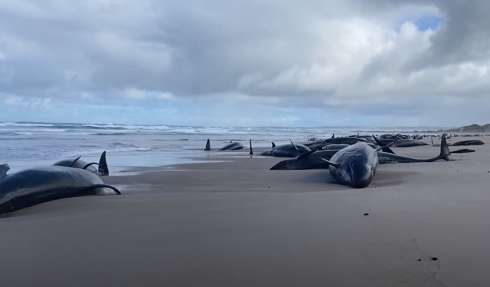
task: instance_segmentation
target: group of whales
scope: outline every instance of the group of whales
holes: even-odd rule
[[[270,150],[260,153],[261,156],[284,157],[289,158],[274,165],[270,170],[328,169],[333,178],[339,183],[356,188],[363,188],[370,185],[375,175],[379,164],[394,162],[400,163],[421,162],[431,162],[442,159],[449,161],[451,153],[459,153],[474,152],[474,150],[465,149],[450,151],[446,140],[447,134],[441,135],[440,155],[427,159],[421,159],[395,154],[390,147],[402,147],[422,145],[428,145],[419,139],[405,138],[399,135],[388,137],[363,136],[335,137],[323,140],[316,140],[303,144],[292,143],[278,146],[273,142]],[[98,163],[88,163],[79,159],[58,161],[51,166],[30,168],[10,174],[6,174],[10,169],[9,164],[0,164],[0,214],[8,213],[53,200],[98,194],[104,188],[112,189],[116,194],[121,194],[118,189],[103,182],[100,176],[109,176],[109,170],[106,158],[106,153],[104,150]],[[230,141],[231,142],[217,150],[239,150],[245,148],[241,143]],[[451,146],[466,145],[479,145],[484,143],[477,140],[469,140],[455,143]],[[211,147],[209,138],[206,144],[205,150],[210,151]],[[252,148],[252,141],[250,140],[250,155],[254,154]],[[98,166],[97,170],[94,165]]]
[[[446,133],[441,136],[440,152],[438,156],[426,159],[422,159],[395,154],[390,147],[403,147],[425,145],[428,143],[415,139],[403,138],[396,136],[390,138],[384,137],[379,139],[375,136],[334,137],[324,140],[315,140],[305,144],[296,144],[292,143],[278,146],[272,143],[272,148],[267,151],[260,153],[261,156],[284,157],[290,158],[276,164],[269,170],[294,170],[317,169],[329,169],[330,174],[338,183],[357,188],[363,188],[369,186],[375,176],[378,164],[395,163],[432,162],[442,159],[448,161],[452,160],[450,154],[455,153],[463,153],[474,152],[474,150],[464,149],[450,151]],[[453,146],[460,145],[483,144],[478,141],[465,141],[465,143],[452,144]],[[218,150],[231,150],[231,143]],[[235,142],[233,147],[241,147],[236,149],[243,149],[244,146]],[[210,150],[210,144],[208,139],[205,150]],[[250,139],[250,154],[253,155],[252,144]]]
[[[100,157],[99,163],[88,163],[80,159],[80,157],[73,160],[64,160],[56,162],[51,166],[47,166],[31,168],[19,171],[11,174],[6,174],[10,169],[9,164],[4,164],[0,165],[0,214],[8,213],[53,200],[98,194],[104,188],[112,189],[117,194],[121,194],[119,190],[112,186],[105,184],[100,177],[109,175],[109,171],[106,158],[105,150]],[[93,165],[98,165],[98,169],[95,169]]]
[[[427,136],[415,135],[411,137],[407,135],[398,134],[394,135],[390,134],[384,134],[386,135],[381,135],[379,140],[384,143],[388,143],[392,141],[396,138],[399,139],[397,143],[392,146],[397,147],[408,147],[424,145],[428,145],[429,144],[421,140],[425,137],[429,137]],[[478,145],[482,145],[485,143],[480,140],[464,140],[453,143],[447,145],[452,146],[459,146]],[[430,135],[432,145],[434,145],[433,138],[437,136],[434,135]],[[459,135],[455,134],[451,136],[452,137],[456,137]],[[451,137],[446,135],[446,139],[449,139]]]

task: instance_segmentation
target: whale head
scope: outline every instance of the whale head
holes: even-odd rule
[[[368,164],[359,162],[354,162],[350,164],[348,169],[346,170],[349,176],[350,181],[350,185],[355,188],[364,188],[370,185],[372,181],[374,176],[373,172],[371,168]]]

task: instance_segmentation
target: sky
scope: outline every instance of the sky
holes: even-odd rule
[[[137,0],[92,0],[78,1],[56,0],[0,0],[0,121],[16,121],[233,126],[426,126],[455,127],[475,123],[490,123],[490,32],[490,1],[446,0],[241,0]]]

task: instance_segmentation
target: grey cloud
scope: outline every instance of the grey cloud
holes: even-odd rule
[[[392,9],[404,5],[412,5],[433,6],[437,8],[445,19],[440,31],[431,38],[432,46],[424,55],[412,63],[411,68],[416,70],[431,67],[443,66],[470,61],[475,61],[488,60],[490,53],[490,38],[486,27],[490,27],[490,19],[488,16],[490,12],[490,3],[485,1],[445,0],[412,0],[408,1],[400,0],[369,0],[364,2],[366,8],[371,7],[389,7]]]
[[[465,1],[461,0],[451,1],[445,1],[439,0],[437,4],[447,18],[447,22],[440,32],[433,36],[432,40],[433,45],[427,54],[421,61],[427,61],[434,65],[444,65],[468,61],[478,61],[488,59],[490,52],[490,39],[487,28],[490,27],[490,19],[488,16],[490,12],[490,3],[483,1]]]
[[[40,1],[0,0],[0,55],[5,55],[5,59],[0,58],[0,92],[25,96],[63,97],[78,96],[84,92],[115,98],[126,88],[166,92],[182,97],[211,97],[218,94],[238,93],[253,97],[283,97],[281,101],[262,104],[284,107],[348,110],[369,116],[378,113],[414,113],[422,108],[417,102],[423,102],[426,108],[436,106],[421,96],[482,96],[490,91],[489,74],[464,71],[459,67],[462,63],[488,61],[490,38],[486,30],[490,25],[490,3],[483,1],[443,0],[291,1],[286,5],[282,0],[228,1],[223,0],[195,1],[86,1],[72,2],[49,0]],[[391,35],[379,27],[387,27],[410,11],[434,6],[447,19],[442,28],[426,39],[419,33],[414,36]]]

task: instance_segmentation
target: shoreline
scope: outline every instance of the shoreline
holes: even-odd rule
[[[198,163],[202,163],[216,160],[215,158],[220,158],[224,157],[237,158],[248,157],[249,148],[248,141],[242,141],[245,147],[243,150],[235,151],[204,151],[205,139],[202,143],[202,148],[188,148],[176,150],[153,150],[131,151],[107,152],[107,158],[111,175],[124,175],[127,169],[147,167],[163,167],[172,166],[177,164]],[[4,159],[4,163],[8,163],[11,168],[10,173],[35,166],[51,165],[57,161],[68,159],[75,159],[78,155],[69,157],[65,156],[57,157],[50,159],[31,159],[9,160]],[[269,149],[270,145],[262,140],[259,144],[253,142],[254,158],[260,157],[258,154]],[[82,159],[88,162],[97,162],[101,153],[82,154]],[[448,142],[461,140],[476,139],[483,139],[485,142],[488,137],[458,137],[447,140]],[[284,143],[288,144],[290,142],[285,140],[283,141],[274,141],[279,145]],[[213,142],[212,148],[215,149],[219,147]],[[425,142],[430,143],[430,137],[424,139]],[[299,141],[296,143],[304,143],[309,141]],[[399,151],[404,152],[406,148]],[[434,140],[435,143],[439,140]]]

